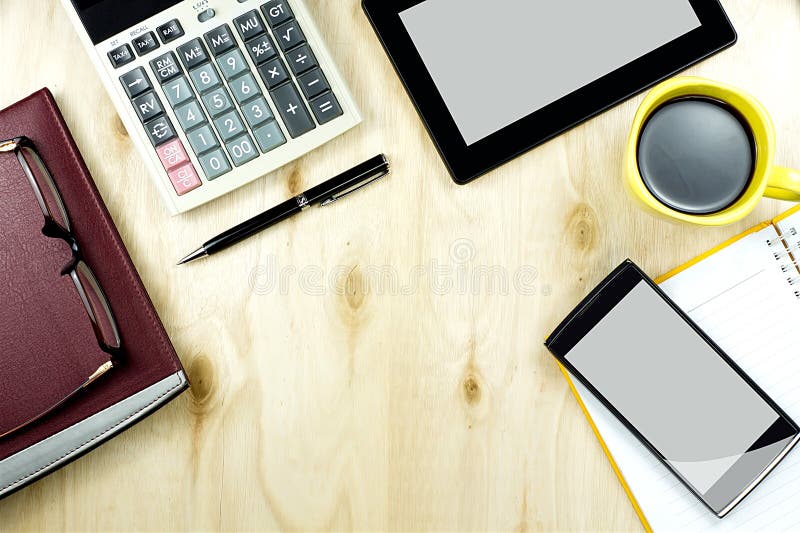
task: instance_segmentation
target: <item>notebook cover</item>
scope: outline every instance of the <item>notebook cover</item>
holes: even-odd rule
[[[110,216],[49,90],[43,89],[0,112],[0,139],[24,136],[31,138],[52,173],[63,198],[86,263],[91,267],[107,296],[118,323],[125,361],[67,404],[34,424],[0,440],[0,471],[3,464],[19,460],[32,445],[68,430],[93,417],[95,434],[90,435],[32,471],[21,472],[19,479],[0,476],[0,497],[68,462],[139,420],[142,412],[150,412],[188,387],[181,365]],[[179,378],[168,381],[171,385],[143,407],[99,431],[96,415],[138,394],[165,380],[171,376]],[[64,306],[52,313],[61,314],[75,322],[72,349],[84,342],[88,354],[97,353],[97,343],[83,307],[74,305],[75,301],[66,300]],[[32,283],[41,269],[3,268],[3,283],[18,284]],[[60,248],[56,240],[42,241],[40,234],[29,241],[54,253],[48,268],[69,256],[69,249]],[[11,322],[3,324],[5,338],[17,331],[29,334],[30,328],[21,317],[3,317]],[[20,226],[29,230],[42,223],[41,211],[32,216],[21,216]],[[44,392],[50,385],[45,379],[31,385]],[[35,326],[48,332],[46,313]],[[49,455],[58,439],[48,439]],[[9,265],[6,258],[0,257],[0,265]],[[0,169],[6,172],[10,167],[5,163]],[[47,339],[54,344],[60,339]]]
[[[632,505],[645,530],[651,533],[653,531],[638,503],[631,489],[618,466],[615,460],[577,390],[566,368],[559,364],[558,365],[582,411],[594,433]],[[658,285],[665,281],[740,240],[745,237],[781,220],[800,210],[800,205],[768,222],[763,222],[722,243],[654,280]]]
[[[90,321],[71,278],[60,273],[71,260],[72,254],[68,244],[62,240],[47,237],[41,232],[44,220],[34,192],[19,162],[12,152],[0,153],[0,269],[3,273],[0,284],[0,324],[9,325],[0,329],[0,419],[0,442],[9,434],[47,412],[81,387],[102,365],[110,363],[110,356],[102,351],[96,342]]]

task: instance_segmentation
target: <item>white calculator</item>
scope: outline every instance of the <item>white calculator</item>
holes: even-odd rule
[[[345,132],[361,121],[360,113],[302,0],[61,0],[80,35],[130,135],[149,167],[151,176],[172,214],[188,211],[275,170]]]

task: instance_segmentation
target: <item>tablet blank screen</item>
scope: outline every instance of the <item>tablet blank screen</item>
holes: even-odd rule
[[[687,0],[426,0],[400,13],[400,17],[442,96],[467,145],[471,145],[640,57],[700,27],[700,20]]]

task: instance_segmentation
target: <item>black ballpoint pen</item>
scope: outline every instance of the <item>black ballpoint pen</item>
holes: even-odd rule
[[[378,155],[303,193],[280,204],[224,232],[205,243],[198,249],[181,260],[178,265],[184,264],[219,252],[314,205],[325,206],[389,174],[389,163],[384,155]]]

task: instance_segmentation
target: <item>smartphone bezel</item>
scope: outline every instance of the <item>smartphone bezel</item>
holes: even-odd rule
[[[559,362],[577,379],[592,392],[595,396],[644,445],[712,512],[720,518],[724,517],[756,487],[800,439],[800,428],[735,362],[640,269],[631,260],[626,260],[597,286],[562,322],[545,342],[547,348]],[[636,427],[632,424],[567,360],[567,355],[578,342],[626,297],[631,290],[642,281],[646,283],[763,399],[793,431],[792,439],[778,454],[767,463],[748,485],[726,499],[728,503],[720,509],[715,509],[701,492],[697,490]]]

